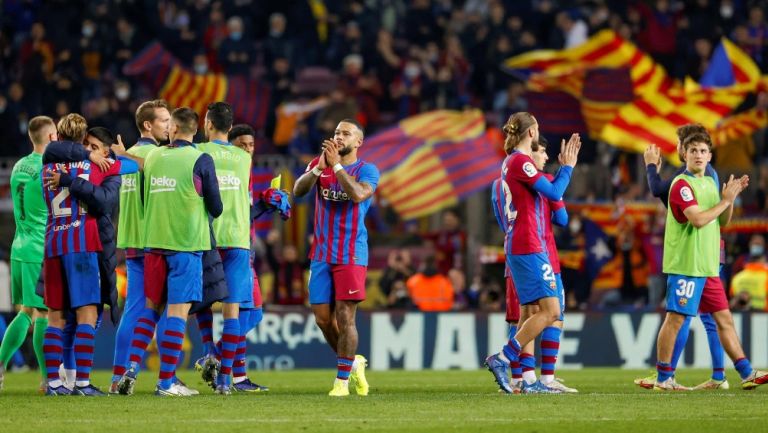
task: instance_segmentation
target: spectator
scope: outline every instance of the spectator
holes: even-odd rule
[[[768,262],[766,259],[765,251],[760,249],[758,244],[753,244],[754,246],[750,248],[749,262],[744,267],[744,269],[734,275],[731,285],[731,293],[734,297],[732,303],[732,307],[744,309],[749,305],[749,309],[759,311],[768,311]]]
[[[356,100],[363,121],[361,123],[365,126],[369,127],[378,125],[380,120],[378,104],[378,100],[383,94],[383,90],[379,81],[375,75],[369,73],[363,74],[363,57],[358,54],[350,54],[343,60],[343,72],[340,78],[340,87],[343,92]]]
[[[209,17],[207,26],[203,35],[203,44],[205,48],[205,54],[207,67],[214,72],[222,72],[222,68],[218,61],[217,54],[220,48],[222,41],[226,39],[228,35],[227,25],[224,18],[224,14],[220,7],[212,7]]]
[[[284,58],[293,63],[294,43],[286,34],[286,19],[284,15],[280,13],[273,13],[269,18],[269,33],[264,43],[265,64],[272,64],[276,58]]]
[[[419,272],[408,279],[406,283],[410,297],[412,301],[420,311],[427,312],[442,312],[449,311],[453,308],[454,294],[454,290],[449,279],[444,275],[439,273],[436,265],[435,256],[428,256],[424,261]]]
[[[411,257],[410,253],[408,249],[394,249],[389,252],[387,260],[387,266],[383,271],[382,275],[379,281],[380,289],[385,296],[389,298],[394,290],[394,286],[399,282],[405,283],[414,273]]]
[[[768,26],[765,21],[764,10],[764,5],[753,5],[749,11],[749,17],[747,25],[748,43],[748,48],[747,53],[753,58],[764,72],[768,66],[766,63],[766,50],[768,47]]]
[[[448,273],[448,277],[454,290],[454,294],[453,311],[461,311],[469,308],[469,298],[467,294],[466,281],[466,276],[461,270],[453,268]]]
[[[439,231],[431,234],[427,235],[427,239],[433,242],[436,253],[435,258],[438,271],[443,275],[447,275],[450,270],[456,268],[461,269],[465,265],[463,263],[466,251],[467,237],[466,233],[461,227],[461,220],[456,210],[445,210],[442,215],[442,225]]]
[[[339,88],[331,92],[330,97],[330,103],[318,113],[316,120],[318,129],[323,137],[332,137],[339,120],[340,119],[356,119],[358,114],[358,106],[355,100],[346,96],[341,88]]]
[[[556,24],[562,33],[564,40],[564,48],[570,48],[578,46],[586,42],[588,35],[588,28],[585,22],[579,18],[578,12],[574,11],[564,11],[559,13],[556,18]]]
[[[747,248],[747,252],[739,255],[734,261],[731,267],[731,274],[734,275],[738,273],[745,268],[746,264],[751,261],[753,257],[758,257],[765,254],[766,241],[764,235],[760,233],[755,233],[750,236]]]
[[[308,268],[307,264],[299,260],[298,252],[295,246],[289,244],[282,247],[280,256],[277,255],[276,250],[278,246],[279,236],[279,231],[273,230],[268,233],[266,241],[266,253],[267,263],[274,275],[274,280],[272,290],[273,303],[280,305],[304,305],[307,299],[307,294],[304,274]]]
[[[250,41],[244,38],[244,28],[243,21],[239,16],[234,16],[227,21],[228,37],[221,42],[219,53],[219,62],[222,66],[224,72],[229,75],[249,76],[250,68],[255,61],[255,54],[254,49]]]

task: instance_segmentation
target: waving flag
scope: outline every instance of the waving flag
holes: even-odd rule
[[[415,116],[405,119],[395,126],[366,139],[360,150],[361,158],[376,165],[382,173],[377,190],[381,199],[390,203],[399,215],[406,220],[429,214],[456,204],[470,193],[486,187],[499,175],[502,159],[497,150],[498,144],[486,134],[484,118],[480,110],[460,111],[441,110]]]
[[[562,94],[570,95],[578,102],[585,126],[590,135],[629,151],[642,152],[650,142],[659,145],[665,155],[675,163],[677,159],[675,129],[682,124],[697,122],[712,130],[742,102],[747,93],[766,86],[767,80],[760,77],[758,68],[749,57],[727,39],[723,39],[701,84],[682,83],[671,79],[660,65],[630,42],[623,39],[613,31],[605,30],[598,33],[580,46],[563,50],[539,50],[508,59],[503,65],[506,69],[523,71],[529,75],[528,87],[531,92],[548,92],[533,100],[530,109],[542,119],[541,130],[546,133],[562,133],[562,124],[579,125],[574,110],[570,110],[570,117],[560,113],[559,107],[564,107],[566,103]],[[755,115],[750,115],[728,124],[726,130],[731,134],[748,129],[748,125],[755,123]],[[610,78],[594,76],[595,73],[610,74]],[[553,108],[549,109],[546,100],[553,101]]]
[[[137,76],[150,86],[157,94],[159,98],[165,99],[173,107],[189,106],[202,116],[209,102],[226,101],[232,105],[235,119],[235,123],[244,122],[257,129],[264,127],[268,112],[270,92],[266,84],[243,76],[227,76],[223,74],[197,74],[185,67],[158,42],[151,44],[124,66],[124,74]]]

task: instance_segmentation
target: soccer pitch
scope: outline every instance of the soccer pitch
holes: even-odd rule
[[[727,371],[732,390],[677,393],[661,393],[639,389],[632,382],[633,377],[646,376],[649,372],[612,369],[586,369],[579,371],[563,371],[559,375],[581,392],[576,395],[498,395],[490,373],[483,371],[367,372],[372,391],[368,397],[331,398],[326,395],[330,389],[334,373],[330,370],[271,371],[250,373],[254,381],[270,386],[271,391],[263,394],[234,394],[228,397],[215,395],[201,384],[193,371],[180,371],[180,378],[201,391],[201,396],[185,398],[164,398],[151,395],[156,373],[150,372],[139,378],[136,396],[111,396],[103,398],[45,397],[36,393],[39,375],[35,373],[7,374],[4,389],[0,395],[0,432],[101,432],[209,431],[298,432],[423,431],[433,432],[504,431],[569,432],[641,432],[766,431],[764,419],[768,400],[768,388],[742,392],[735,370]],[[685,385],[694,385],[708,378],[708,371],[682,369],[677,379]],[[94,383],[106,391],[109,378],[107,371],[94,374]]]

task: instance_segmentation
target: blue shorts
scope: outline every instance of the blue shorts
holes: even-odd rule
[[[253,308],[253,273],[250,266],[250,251],[243,249],[219,249],[223,265],[228,291],[228,296],[221,301],[225,303],[239,303],[241,308]]]
[[[101,304],[100,276],[98,262],[98,252],[81,252],[79,253],[71,253],[45,259],[43,268],[45,285],[45,294],[44,298],[46,306],[55,310],[75,309],[84,306]]]
[[[699,307],[707,277],[691,277],[675,274],[669,274],[667,280],[666,311],[673,312],[688,316],[697,316]]]
[[[202,298],[202,252],[179,252],[174,254],[165,256],[168,268],[167,271],[168,304],[181,304],[195,302],[200,302]]]
[[[546,253],[532,253],[534,254],[516,255],[508,255],[507,260],[518,295],[521,305],[525,305],[533,303],[543,298],[552,297],[559,297],[557,280]]]

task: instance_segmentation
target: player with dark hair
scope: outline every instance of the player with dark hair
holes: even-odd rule
[[[306,195],[316,185],[314,235],[309,255],[311,260],[309,288],[310,301],[316,322],[322,331],[326,340],[337,356],[337,376],[329,396],[349,396],[349,378],[353,378],[357,395],[367,395],[369,387],[364,375],[366,360],[360,355],[356,355],[358,337],[355,321],[357,304],[365,298],[365,283],[368,260],[367,232],[364,219],[372,200],[372,196],[379,181],[379,171],[375,166],[358,159],[357,150],[363,145],[364,131],[356,121],[344,118],[337,126],[332,140],[324,140],[322,154],[311,161],[305,172],[294,184],[294,193],[298,198]]]
[[[202,251],[210,250],[211,239],[208,221],[209,215],[215,218],[221,214],[223,206],[221,201],[215,168],[211,157],[195,149],[191,139],[197,131],[198,115],[187,107],[174,110],[171,114],[169,136],[171,143],[150,153],[144,163],[144,181],[145,219],[153,223],[144,225],[145,254],[144,258],[146,306],[140,315],[134,330],[129,368],[119,381],[118,388],[121,394],[131,394],[141,365],[132,359],[141,359],[146,349],[146,338],[154,334],[156,325],[164,306],[167,304],[166,330],[158,338],[158,348],[162,359],[156,393],[163,396],[189,396],[189,392],[174,380],[183,340],[187,316],[192,303],[202,301],[203,281]]]

